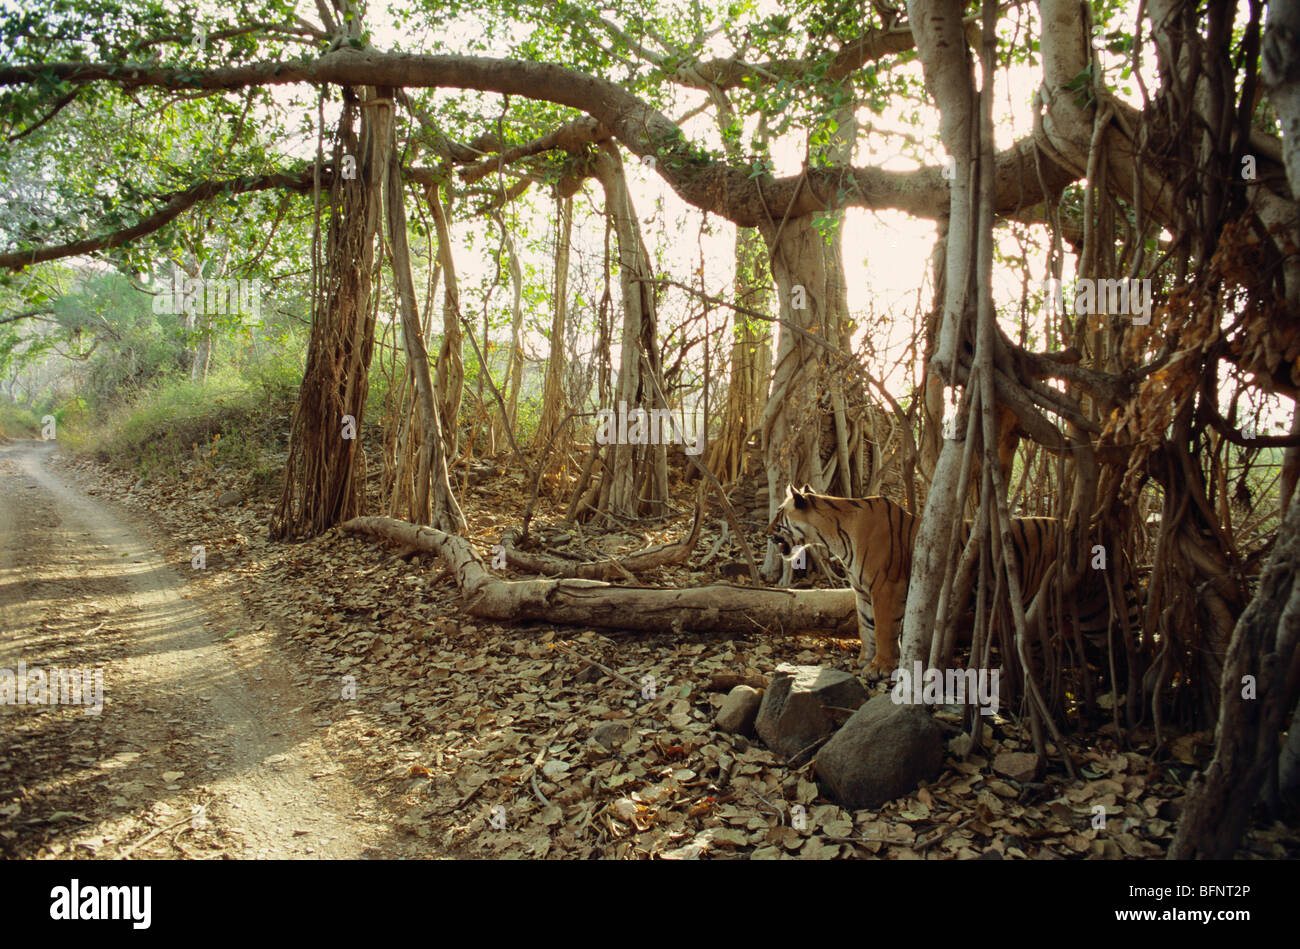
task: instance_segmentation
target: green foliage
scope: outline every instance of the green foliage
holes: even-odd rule
[[[121,467],[147,474],[157,471],[178,474],[184,460],[200,456],[213,465],[250,470],[265,466],[265,455],[285,447],[300,373],[283,353],[268,352],[263,358],[221,368],[199,384],[176,372],[158,377],[150,386],[136,390],[131,397],[94,413],[84,411],[68,412],[60,423],[60,443],[74,451],[90,453]]]
[[[40,417],[31,410],[18,405],[5,398],[0,398],[0,440],[18,438],[39,438],[40,426]]]

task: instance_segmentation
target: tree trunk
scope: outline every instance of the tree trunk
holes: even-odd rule
[[[463,345],[458,285],[454,263],[448,218],[437,186],[432,186],[426,192],[434,220],[439,243],[439,262],[443,277],[444,291],[444,316],[443,337],[437,359],[436,394],[446,455],[454,464],[458,449],[458,421],[464,386]]]
[[[550,336],[550,352],[543,387],[543,405],[535,442],[544,452],[550,444],[552,454],[539,462],[541,478],[558,467],[554,457],[557,449],[562,453],[565,448],[561,426],[565,424],[566,406],[563,377],[565,364],[564,339],[566,326],[568,273],[572,227],[572,195],[561,195],[556,203],[558,211],[552,322]]]
[[[511,313],[511,340],[505,377],[507,388],[506,411],[502,421],[503,426],[517,436],[517,418],[524,354],[522,347],[522,271],[513,239],[500,212],[493,216],[502,231],[503,251],[507,258],[512,296]]]
[[[725,409],[718,436],[710,446],[707,465],[724,484],[744,475],[749,437],[759,425],[767,396],[767,384],[771,369],[771,333],[768,323],[738,310],[733,317],[733,338],[730,359],[730,375]],[[770,294],[767,289],[769,277],[765,250],[760,232],[751,228],[737,228],[735,244],[735,283],[737,304],[758,313],[770,312]]]
[[[655,381],[661,373],[655,294],[649,259],[616,145],[604,144],[596,153],[593,170],[605,193],[606,209],[618,242],[618,269],[623,307],[623,326],[614,415],[627,418],[629,436],[635,419],[644,420],[640,430],[648,438],[640,443],[617,437],[607,445],[598,510],[624,518],[634,518],[644,514],[659,515],[667,505],[667,445],[672,433],[670,427],[661,428],[653,409],[669,409],[657,399]]]
[[[778,288],[782,324],[779,331],[776,361],[763,418],[763,451],[768,483],[769,516],[775,516],[789,484],[810,484],[817,490],[828,490],[833,479],[842,494],[852,496],[862,485],[861,471],[855,478],[851,460],[850,441],[860,437],[860,427],[848,424],[843,397],[843,366],[831,366],[831,351],[848,352],[851,336],[843,259],[843,210],[827,213],[821,225],[833,229],[827,242],[811,215],[768,223],[761,229],[769,248],[772,273]],[[824,157],[835,163],[849,164],[858,130],[852,105],[837,113],[838,128]],[[790,579],[774,545],[768,545],[762,573],[770,579]],[[797,332],[792,326],[823,338],[832,350],[818,345]]]
[[[201,383],[206,376],[206,357],[203,351],[203,342],[208,333],[208,322],[205,310],[206,294],[200,291],[194,299],[194,306],[186,306],[182,317],[182,321],[186,336],[183,352],[185,367],[192,383]],[[192,281],[196,280],[201,276],[202,267],[196,254],[192,250],[186,253],[183,267],[179,272]],[[186,301],[190,300],[187,286]]]
[[[358,439],[364,415],[370,359],[374,340],[374,314],[370,304],[371,274],[382,206],[382,190],[387,171],[386,156],[388,109],[362,108],[360,136],[354,135],[355,95],[349,91],[333,159],[337,168],[344,154],[358,156],[356,178],[334,177],[328,205],[331,209],[320,290],[316,298],[306,364],[292,426],[283,493],[269,525],[273,539],[310,537],[359,512],[364,501],[357,463],[362,460]]]
[[[842,370],[828,373],[825,397],[830,409],[819,417],[820,438],[819,451],[831,461],[824,471],[821,487],[830,492],[849,497],[858,497],[865,480],[862,472],[854,469],[854,459],[861,454],[850,450],[850,440],[862,440],[861,424],[850,424],[845,397],[844,374]],[[844,211],[836,210],[826,216],[824,225],[831,228],[830,240],[821,243],[828,278],[826,286],[831,295],[827,308],[828,323],[822,331],[845,355],[852,351],[853,325],[848,311],[847,282],[843,261]],[[856,100],[852,84],[846,80],[841,87],[845,94],[846,105],[835,114],[836,130],[831,137],[831,145],[825,149],[825,159],[838,166],[851,166],[859,126],[856,117]]]
[[[944,269],[944,305],[937,346],[928,369],[950,384],[956,383],[958,340],[967,333],[970,323],[969,276],[972,268],[975,236],[975,88],[962,20],[964,5],[958,0],[909,0],[908,9],[927,86],[941,111],[941,135],[950,157],[950,209]],[[951,549],[962,508],[961,462],[964,445],[945,438],[939,453],[915,543],[910,583],[904,615],[901,660],[906,668],[914,661],[928,662],[936,610],[949,563]]]
[[[414,516],[421,523],[430,523],[452,532],[462,531],[465,526],[464,518],[451,491],[448,476],[444,432],[453,427],[441,425],[440,413],[442,409],[430,375],[429,360],[420,323],[411,272],[399,153],[394,141],[390,141],[387,187],[387,215],[389,239],[408,367],[416,383],[418,429]],[[444,272],[450,285],[454,284],[453,273],[444,261]],[[391,90],[384,90],[385,97],[391,99]]]
[[[1300,563],[1300,504],[1294,503],[1295,450],[1289,448],[1284,458],[1281,492],[1284,517],[1256,593],[1236,624],[1224,661],[1221,679],[1215,754],[1205,772],[1193,781],[1168,858],[1227,859],[1236,851],[1260,791],[1276,762],[1284,798],[1293,797],[1300,780],[1295,763],[1299,754],[1300,709],[1296,711],[1280,762],[1277,738],[1296,702],[1296,684],[1300,676],[1300,587],[1295,580]],[[1282,0],[1269,4],[1267,25],[1262,42],[1261,75],[1283,129],[1283,160],[1293,195],[1300,194],[1300,1]],[[1292,299],[1298,288],[1288,273],[1287,296]]]
[[[775,365],[763,416],[762,445],[768,485],[769,518],[776,515],[788,484],[810,484],[820,491],[824,486],[820,440],[821,392],[825,391],[830,372],[827,349],[807,337],[816,336],[835,348],[839,336],[832,328],[839,326],[834,307],[840,296],[832,285],[836,274],[828,270],[824,239],[809,215],[762,227],[763,236],[769,248],[772,271],[777,286],[780,317]],[[775,579],[785,568],[775,545],[768,544],[763,570],[764,577]]]
[[[1293,196],[1300,196],[1300,0],[1273,0],[1268,6],[1268,18],[1262,44],[1261,76],[1269,91],[1269,97],[1282,124],[1283,138],[1283,155],[1287,178]],[[1285,449],[1280,489],[1281,511],[1286,511],[1293,496],[1300,471],[1300,446]],[[1292,435],[1300,433],[1300,414],[1293,406]],[[1288,299],[1292,299],[1300,290],[1291,286],[1294,281],[1288,280]]]

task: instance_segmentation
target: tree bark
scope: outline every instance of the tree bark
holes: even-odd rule
[[[777,353],[763,417],[762,444],[768,487],[769,518],[776,516],[788,484],[811,484],[817,491],[825,488],[820,443],[820,392],[827,388],[828,367],[826,350],[796,330],[821,338],[834,347],[838,344],[835,273],[828,271],[824,240],[809,215],[761,227],[769,249],[772,273],[777,285],[780,320]],[[785,571],[776,546],[768,544],[762,574],[771,581]]]
[[[387,170],[387,109],[361,108],[361,135],[353,135],[356,107],[345,104],[334,156],[336,167],[344,154],[358,156],[356,179],[334,178],[329,204],[331,209],[320,294],[315,302],[306,366],[292,425],[283,493],[269,525],[273,539],[310,537],[361,511],[363,499],[357,468],[361,455],[358,438],[364,415],[370,359],[374,340],[374,314],[370,304],[371,274],[382,209],[382,192]]]
[[[733,317],[732,344],[727,398],[718,436],[711,442],[707,465],[723,483],[733,481],[745,472],[748,440],[760,423],[767,398],[767,385],[771,370],[771,335],[768,324],[737,310]],[[770,308],[766,254],[760,234],[755,229],[737,228],[735,243],[735,283],[737,304],[757,312],[767,312]]]
[[[975,181],[975,143],[977,136],[973,72],[962,23],[963,5],[960,0],[909,0],[908,9],[927,86],[940,110],[942,139],[951,159],[950,206],[944,269],[945,298],[937,345],[928,370],[956,386],[958,340],[968,335],[971,321],[969,288],[976,234]],[[963,484],[959,483],[964,443],[943,439],[915,542],[912,570],[904,616],[901,661],[906,668],[916,661],[927,662],[940,592],[947,574],[955,531],[961,520]]]
[[[522,271],[513,238],[501,214],[497,213],[493,218],[502,230],[503,252],[507,258],[512,297],[511,312],[511,341],[505,377],[507,389],[506,408],[502,420],[502,425],[517,436],[517,418],[524,357],[522,346]]]
[[[543,404],[537,432],[537,443],[544,448],[550,443],[553,448],[563,449],[563,435],[560,430],[565,423],[564,350],[564,337],[567,320],[568,271],[572,228],[572,195],[560,195],[557,201],[557,229],[552,323],[550,334],[550,352],[543,385]],[[539,478],[556,468],[554,449],[550,458],[540,460]]]
[[[393,140],[390,144],[387,184],[388,230],[408,368],[415,379],[419,422],[418,457],[414,502],[415,514],[420,520],[454,532],[465,530],[465,520],[450,488],[444,434],[448,427],[441,424],[440,415],[442,408],[435,393],[417,308],[411,271],[399,153]],[[445,272],[450,284],[455,281],[448,268]],[[385,97],[391,100],[391,90],[384,90]]]
[[[464,385],[463,344],[458,284],[454,263],[449,224],[438,186],[434,185],[426,191],[440,244],[438,254],[444,282],[443,336],[437,359],[436,396],[439,402],[439,414],[446,455],[454,462],[458,451],[459,417]]]
[[[658,340],[658,326],[653,274],[616,145],[608,143],[599,147],[592,168],[604,191],[607,212],[618,242],[618,270],[623,309],[623,321],[615,412],[626,413],[630,426],[634,414],[670,408],[659,403],[652,379],[662,372]],[[616,441],[607,445],[598,509],[625,518],[661,514],[667,506],[667,444],[672,430],[661,431],[657,423],[646,421],[650,444],[621,444]]]
[[[1215,753],[1205,772],[1192,782],[1169,853],[1168,859],[1229,859],[1236,850],[1264,783],[1278,756],[1278,737],[1295,700],[1296,684],[1300,679],[1300,514],[1300,504],[1293,502],[1279,531],[1255,595],[1237,623],[1225,660],[1221,684]]]

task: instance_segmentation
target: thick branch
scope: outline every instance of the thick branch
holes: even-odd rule
[[[36,263],[94,252],[119,246],[157,231],[185,211],[197,204],[221,194],[247,193],[277,188],[301,191],[311,188],[312,176],[309,170],[296,174],[275,174],[229,179],[222,181],[205,181],[170,196],[163,207],[132,225],[113,232],[60,245],[51,245],[14,252],[0,254],[0,268],[19,269]]]
[[[824,211],[843,204],[879,209],[890,208],[933,219],[948,213],[947,183],[938,167],[903,173],[870,168],[811,168],[783,179],[752,178],[749,166],[732,167],[696,150],[673,121],[615,83],[556,65],[468,56],[431,56],[342,48],[310,61],[266,62],[206,70],[108,64],[66,63],[0,68],[0,86],[63,81],[78,84],[105,80],[124,88],[148,87],[229,90],[248,86],[296,83],[454,88],[493,92],[566,105],[589,114],[635,155],[655,158],[655,170],[687,202],[744,226]],[[1038,175],[1034,174],[1034,145],[1026,139],[996,157],[997,210],[1011,212],[1043,200]],[[1046,162],[1043,179],[1049,189],[1061,187],[1074,177]]]

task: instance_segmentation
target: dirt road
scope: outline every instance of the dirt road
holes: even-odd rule
[[[229,603],[210,603],[159,551],[184,541],[149,536],[150,529],[88,495],[49,468],[53,444],[18,442],[0,446],[0,702],[7,669],[17,684],[22,662],[29,690],[36,670],[84,670],[88,687],[102,669],[102,711],[85,705],[0,704],[0,854],[9,857],[355,857],[389,855],[374,803],[325,752],[307,709],[319,697],[304,693],[270,635],[240,637],[238,648],[222,639],[233,627],[250,628],[250,620]]]

